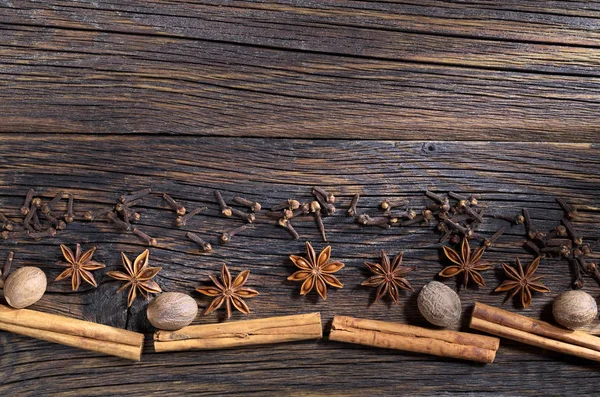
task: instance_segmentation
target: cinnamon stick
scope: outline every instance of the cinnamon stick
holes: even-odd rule
[[[600,338],[584,332],[565,329],[555,326],[543,321],[537,320],[501,309],[476,302],[472,316],[476,318],[500,325],[500,326],[507,327],[549,338],[588,348],[593,350],[600,351]]]
[[[138,361],[140,361],[144,338],[143,334],[94,323],[53,314],[45,313],[27,309],[14,309],[0,304],[0,329],[6,331],[83,349]]]
[[[154,336],[154,346],[156,352],[164,352],[197,349],[220,349],[251,345],[279,343],[312,339],[318,339],[322,337],[322,329],[320,313],[313,313],[233,322],[229,323],[188,326],[176,331],[169,331],[157,330]]]
[[[470,325],[471,328],[523,343],[543,348],[557,352],[567,354],[600,362],[600,352],[580,346],[559,341],[505,326],[475,317],[472,317]]]
[[[402,324],[340,316],[335,316],[333,322],[329,340],[386,348],[429,354],[438,356],[462,359],[485,363],[492,363],[499,345],[499,339],[485,336],[446,330],[434,330]]]

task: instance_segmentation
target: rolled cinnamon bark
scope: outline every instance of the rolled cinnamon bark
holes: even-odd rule
[[[87,350],[138,361],[140,360],[145,336],[142,334],[77,319],[25,309],[14,309],[0,304],[0,329],[22,335]]]
[[[600,351],[600,338],[584,332],[564,329],[550,324],[543,321],[537,320],[501,309],[480,303],[476,303],[473,312],[472,316],[492,323],[549,338],[588,348],[593,350]]]
[[[472,317],[470,327],[478,330],[523,343],[543,348],[561,353],[568,354],[600,362],[600,352],[580,346],[555,340],[517,329],[505,326],[481,319],[476,317]]]
[[[492,363],[499,345],[499,339],[485,336],[446,330],[434,330],[413,326],[380,321],[354,318],[342,316],[335,316],[333,322],[329,340],[386,348],[401,350],[486,363]]]
[[[322,337],[322,329],[320,313],[306,314],[258,319],[219,324],[210,324],[185,327],[176,331],[169,331],[157,330],[154,336],[155,352],[161,352],[197,349],[219,349],[250,345],[279,343],[312,339],[318,339]]]

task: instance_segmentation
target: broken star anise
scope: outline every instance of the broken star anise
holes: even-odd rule
[[[399,298],[399,289],[414,291],[409,282],[405,277],[415,268],[402,265],[403,252],[400,252],[393,260],[391,264],[388,256],[383,249],[381,252],[381,263],[377,263],[365,262],[365,265],[375,274],[360,285],[377,288],[377,294],[374,303],[381,299],[384,295],[389,295],[396,304],[398,304]]]
[[[215,286],[205,287],[198,287],[195,291],[208,296],[215,297],[209,306],[205,310],[203,314],[207,315],[218,309],[225,303],[227,316],[228,320],[232,314],[231,305],[244,314],[248,314],[250,310],[242,298],[251,298],[259,294],[256,290],[249,288],[243,287],[247,280],[250,272],[246,270],[238,274],[236,278],[232,280],[232,277],[225,263],[221,270],[221,282],[213,275],[209,276]]]
[[[305,295],[316,287],[317,292],[325,301],[327,290],[327,285],[337,288],[343,288],[343,284],[332,274],[343,268],[344,264],[340,262],[329,262],[331,251],[330,245],[323,249],[317,258],[314,249],[308,241],[306,242],[307,254],[307,259],[296,255],[291,255],[290,258],[295,265],[300,269],[286,279],[293,281],[303,281],[299,295]]]
[[[130,286],[128,297],[128,307],[130,307],[135,299],[139,290],[141,295],[147,298],[149,293],[158,293],[162,292],[160,287],[153,279],[163,267],[148,267],[149,250],[146,250],[137,257],[133,263],[129,259],[123,252],[121,253],[123,265],[125,267],[127,274],[119,271],[108,272],[107,275],[115,279],[127,282],[116,292],[119,293]]]
[[[485,251],[485,247],[480,247],[471,253],[471,250],[466,236],[462,241],[460,254],[450,247],[444,246],[442,247],[447,258],[455,264],[445,267],[439,274],[441,277],[452,277],[463,273],[463,285],[466,289],[470,277],[476,284],[485,288],[485,283],[483,278],[478,272],[490,269],[492,266],[485,263],[481,262],[481,257]]]
[[[77,243],[75,254],[65,245],[61,244],[60,247],[66,262],[60,261],[56,264],[68,267],[56,277],[55,281],[59,281],[71,276],[72,290],[75,291],[79,288],[82,279],[96,288],[97,284],[91,272],[105,267],[105,265],[101,263],[92,260],[92,257],[97,247],[94,247],[82,254],[81,249],[81,245]]]
[[[537,292],[544,293],[550,292],[550,289],[538,281],[542,279],[542,276],[534,276],[539,264],[541,257],[536,257],[529,265],[525,273],[519,259],[516,258],[517,270],[506,264],[502,264],[504,270],[509,279],[500,284],[495,290],[495,292],[512,291],[506,299],[510,299],[520,292],[521,296],[521,303],[523,308],[526,308],[530,306],[532,298],[532,290]]]

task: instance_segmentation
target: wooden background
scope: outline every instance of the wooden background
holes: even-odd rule
[[[403,294],[400,306],[382,302],[369,306],[374,290],[358,286],[368,275],[362,262],[377,259],[379,250],[404,251],[406,264],[418,266],[408,279],[418,290],[445,266],[433,227],[362,228],[343,214],[354,192],[363,195],[358,208],[371,213],[383,198],[408,198],[416,209],[424,204],[424,189],[477,194],[496,213],[511,215],[527,207],[539,229],[554,228],[562,214],[553,197],[560,196],[575,204],[600,206],[600,164],[598,115],[600,111],[600,3],[590,2],[319,1],[254,2],[250,1],[0,1],[0,209],[16,219],[26,191],[34,187],[46,200],[62,189],[75,193],[75,213],[110,207],[122,192],[148,187],[169,193],[189,208],[206,204],[210,210],[179,229],[173,225],[174,216],[157,196],[147,199],[140,228],[159,240],[159,247],[151,249],[150,263],[164,268],[156,278],[164,290],[192,293],[202,309],[210,301],[192,291],[226,262],[232,271],[252,270],[248,284],[262,294],[248,302],[253,312],[247,318],[237,313],[231,320],[320,311],[327,329],[334,313],[425,325],[416,308],[416,294]],[[99,247],[95,258],[108,266],[95,274],[100,286],[71,292],[69,282],[52,282],[35,309],[149,333],[142,362],[135,363],[0,332],[0,395],[180,395],[187,391],[201,395],[335,395],[446,394],[509,395],[596,394],[600,375],[595,363],[503,340],[495,363],[487,366],[428,356],[319,341],[211,352],[153,353],[143,300],[127,311],[125,294],[114,295],[119,284],[103,274],[120,268],[120,251],[135,256],[145,248],[136,236],[119,233],[105,221],[75,222],[53,239],[0,241],[0,262],[10,250],[15,252],[15,266],[39,265],[51,280],[59,273],[60,243]],[[324,187],[339,196],[339,212],[325,221],[334,258],[347,264],[338,274],[346,288],[329,292],[327,301],[298,296],[299,286],[284,279],[295,270],[287,256],[302,253],[307,239],[318,249],[325,247],[312,223],[297,225],[302,238],[296,242],[264,216],[225,247],[216,243],[218,234],[240,223],[220,217],[211,191],[220,188],[227,200],[237,194],[257,199],[267,207],[289,197],[308,201],[313,184]],[[496,266],[483,274],[488,287],[460,292],[465,312],[477,301],[517,311],[518,307],[492,291],[503,279],[500,263],[534,258],[521,247],[525,234],[521,225],[510,230],[485,256]],[[551,300],[571,285],[571,275],[566,261],[543,260],[539,271],[553,292],[535,298],[530,309],[518,312],[551,321]],[[600,239],[600,212],[584,211],[575,224],[588,242]],[[184,232],[192,230],[209,239],[215,248],[211,254],[199,254]],[[486,218],[482,233],[489,236],[504,222]],[[588,277],[583,289],[597,297],[600,287]],[[219,321],[220,314],[196,318],[196,324]]]

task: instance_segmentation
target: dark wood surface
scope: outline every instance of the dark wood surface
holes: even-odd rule
[[[150,263],[164,267],[156,279],[165,291],[189,292],[203,309],[210,301],[192,291],[226,262],[233,272],[250,269],[249,285],[262,294],[248,301],[251,315],[234,314],[232,320],[321,311],[326,333],[334,313],[427,326],[416,309],[416,294],[404,293],[399,305],[372,302],[374,291],[358,285],[368,277],[363,261],[377,259],[381,248],[393,254],[404,250],[406,264],[418,266],[409,278],[416,290],[435,278],[445,264],[433,225],[383,229],[361,227],[343,214],[354,192],[362,194],[358,208],[373,214],[382,198],[408,198],[415,209],[425,205],[424,189],[477,194],[493,213],[511,215],[527,207],[539,229],[552,229],[563,214],[553,198],[560,196],[575,204],[600,207],[600,155],[598,143],[598,26],[600,5],[590,2],[318,2],[124,2],[0,2],[0,209],[15,220],[29,187],[47,200],[63,189],[75,195],[75,213],[111,207],[121,193],[146,187],[170,194],[190,208],[205,205],[210,209],[181,228],[174,227],[174,215],[157,195],[144,200],[140,228],[160,241],[151,251]],[[147,302],[139,300],[128,311],[125,294],[114,295],[120,285],[104,274],[121,268],[120,251],[134,256],[146,248],[135,235],[120,233],[104,220],[89,222],[79,219],[51,240],[0,240],[0,262],[13,250],[16,266],[40,266],[51,280],[59,274],[60,244],[98,246],[96,258],[108,267],[96,273],[99,287],[71,292],[69,282],[50,282],[46,295],[32,308],[148,333],[143,361],[135,363],[0,332],[0,395],[180,395],[185,392],[208,395],[388,395],[392,394],[595,395],[600,380],[595,363],[503,340],[495,363],[487,366],[428,356],[320,341],[207,352],[154,353],[144,312]],[[266,207],[291,197],[308,201],[312,185],[322,186],[339,196],[339,212],[325,220],[333,256],[347,265],[338,273],[345,289],[329,291],[327,301],[298,296],[299,285],[285,281],[295,269],[287,256],[303,253],[306,239],[318,249],[325,247],[313,222],[296,225],[302,239],[295,241],[262,214],[252,229],[237,236],[225,247],[217,243],[218,234],[241,223],[219,216],[212,190],[220,189],[228,201],[237,194],[257,199]],[[524,227],[516,225],[485,256],[495,267],[483,274],[488,287],[460,291],[466,315],[475,300],[551,321],[551,299],[569,288],[572,276],[564,260],[543,259],[539,272],[553,292],[535,296],[531,309],[521,310],[492,291],[503,279],[500,263],[534,259],[523,247]],[[584,211],[574,224],[588,242],[600,239],[600,212]],[[202,255],[185,237],[186,231],[195,231],[213,243],[214,252]],[[490,236],[504,222],[486,217],[481,234]],[[588,277],[583,288],[597,298],[600,287]],[[197,318],[195,324],[221,321],[220,314]]]

